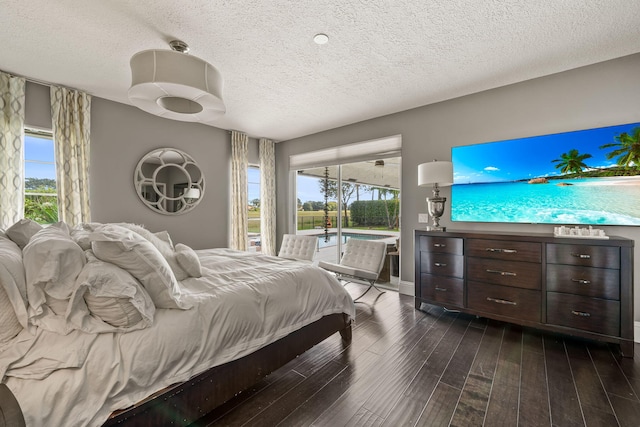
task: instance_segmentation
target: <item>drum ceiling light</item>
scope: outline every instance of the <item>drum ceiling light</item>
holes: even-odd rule
[[[131,59],[132,83],[127,95],[132,104],[141,109],[155,115],[179,121],[209,123],[214,121],[226,112],[222,96],[223,79],[218,70],[210,64],[196,57],[188,55],[189,48],[187,44],[177,39],[168,43],[173,50],[148,50],[137,53]]]

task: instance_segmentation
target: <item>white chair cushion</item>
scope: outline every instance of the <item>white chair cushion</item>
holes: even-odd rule
[[[385,260],[387,243],[377,240],[367,240],[348,238],[346,245],[340,264],[344,266],[366,271],[375,272],[376,277],[382,269]]]
[[[278,254],[279,257],[290,259],[303,260],[312,261],[317,247],[317,236],[294,235],[290,234],[284,234],[280,250]]]

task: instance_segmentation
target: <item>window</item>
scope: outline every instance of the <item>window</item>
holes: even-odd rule
[[[31,129],[25,129],[24,147],[25,195],[24,217],[42,224],[54,223],[58,221],[58,206],[56,182],[56,168],[53,136],[51,132]]]
[[[259,252],[261,248],[260,229],[260,169],[256,166],[248,166],[247,180],[248,186],[247,190],[248,210],[248,227],[249,251],[255,252]]]

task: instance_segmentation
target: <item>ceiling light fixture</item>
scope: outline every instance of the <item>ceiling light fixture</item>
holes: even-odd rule
[[[316,34],[313,39],[316,44],[321,45],[325,44],[329,41],[329,37],[325,34],[321,33],[317,34]]]
[[[134,106],[155,115],[179,121],[210,123],[227,112],[222,97],[223,80],[218,70],[210,64],[197,57],[188,55],[189,48],[187,44],[177,39],[169,43],[172,50],[148,50],[137,53],[131,59],[132,83],[128,93],[129,99]]]

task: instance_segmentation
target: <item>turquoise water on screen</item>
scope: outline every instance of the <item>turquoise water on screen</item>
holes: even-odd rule
[[[452,187],[451,221],[575,224],[614,225],[640,225],[640,181],[621,178],[582,178],[570,180],[552,180],[546,184],[529,184],[525,182],[514,182],[456,185]],[[573,184],[566,186],[556,185],[562,183]]]

